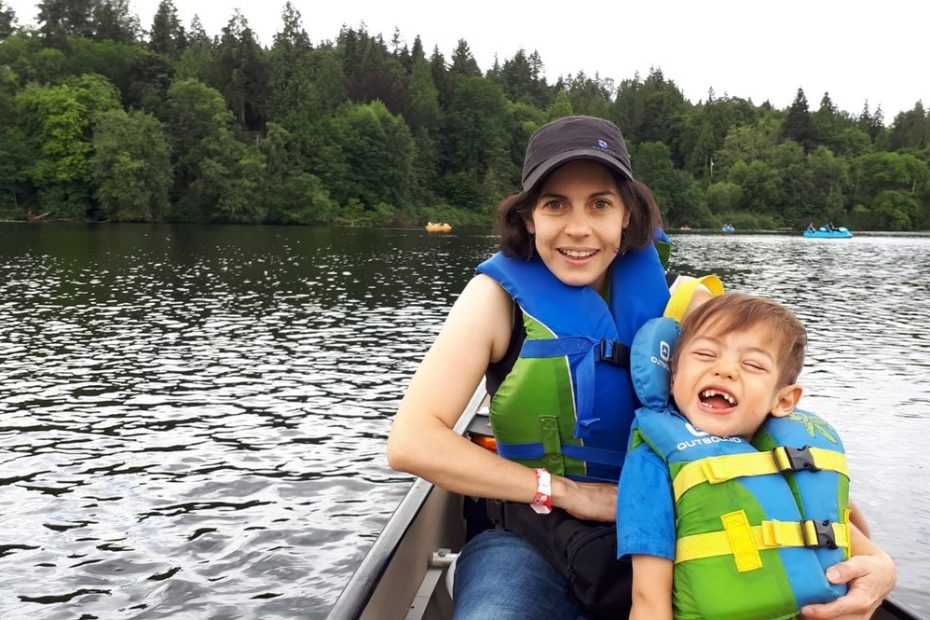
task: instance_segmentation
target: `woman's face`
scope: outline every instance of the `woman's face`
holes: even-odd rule
[[[619,250],[623,230],[629,225],[630,213],[621,199],[619,188],[611,172],[602,164],[589,160],[577,160],[565,164],[550,174],[544,183],[530,219],[526,223],[528,231],[535,236],[535,248],[544,263],[557,278],[566,284],[576,286],[590,285],[603,294],[608,268]]]

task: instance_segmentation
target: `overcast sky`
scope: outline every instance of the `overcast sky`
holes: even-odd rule
[[[620,81],[657,67],[694,103],[706,98],[710,86],[718,93],[751,99],[757,105],[767,100],[780,109],[789,106],[802,87],[813,111],[827,91],[837,107],[858,115],[867,99],[873,112],[880,103],[888,125],[897,113],[912,109],[918,100],[930,105],[930,75],[927,26],[930,21],[930,4],[924,0],[886,0],[866,3],[861,0],[703,0],[610,0],[524,1],[450,0],[406,2],[402,0],[294,0],[312,42],[335,39],[342,24],[356,27],[364,21],[370,34],[381,33],[389,42],[396,27],[409,45],[419,33],[428,55],[436,45],[448,59],[458,39],[465,38],[483,72],[492,66],[496,54],[502,62],[520,49],[539,52],[551,84],[558,76],[583,72]],[[174,0],[185,27],[197,13],[209,36],[217,35],[238,7],[265,47],[271,45],[274,33],[280,29],[283,0],[235,0],[231,2]],[[14,8],[21,24],[35,23],[36,0],[2,0]],[[149,28],[159,0],[130,0],[143,28]]]

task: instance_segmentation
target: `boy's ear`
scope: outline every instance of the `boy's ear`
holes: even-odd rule
[[[792,384],[782,387],[777,393],[772,408],[771,414],[775,417],[783,417],[788,415],[794,410],[802,395],[803,389],[799,384]]]

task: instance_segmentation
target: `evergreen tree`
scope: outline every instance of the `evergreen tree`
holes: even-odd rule
[[[282,11],[282,29],[274,35],[274,42],[268,56],[269,61],[268,94],[268,115],[281,126],[292,132],[301,130],[303,125],[310,121],[321,112],[319,98],[314,84],[315,78],[313,68],[312,47],[309,37],[302,24],[301,13],[288,1]]]
[[[380,35],[373,37],[363,29],[356,31],[344,28],[337,45],[337,49],[342,52],[347,91],[350,99],[357,102],[381,101],[394,113],[402,113],[406,111],[406,95],[404,91],[406,79],[405,71],[399,60],[392,55]]]
[[[613,81],[609,79],[602,79],[597,72],[593,78],[590,78],[582,71],[573,77],[569,75],[567,81],[567,91],[572,107],[576,114],[589,115],[608,119],[611,104],[610,99],[614,89]]]
[[[93,12],[94,30],[94,38],[99,41],[106,40],[129,44],[136,42],[141,31],[138,18],[130,10],[128,0],[95,0]]]
[[[449,71],[453,74],[463,76],[482,76],[481,71],[467,43],[464,39],[459,39],[456,47],[452,54],[451,65]]]
[[[405,117],[408,123],[415,134],[424,131],[431,133],[435,132],[438,126],[440,113],[438,90],[433,80],[433,75],[430,65],[424,55],[420,37],[416,37],[411,55],[411,72],[407,91],[409,100]]]
[[[808,108],[808,102],[802,88],[799,88],[795,99],[789,109],[782,127],[782,137],[796,142],[802,146],[806,152],[812,151],[817,143],[816,130]]]
[[[433,81],[438,91],[440,104],[443,109],[449,107],[451,95],[450,77],[449,70],[444,57],[435,45],[430,58],[430,70]]]
[[[895,118],[889,133],[889,142],[893,150],[900,150],[909,148],[920,150],[927,148],[930,144],[930,118],[922,105],[922,101],[918,101],[912,110],[899,113]]]
[[[188,31],[188,43],[193,44],[210,44],[211,40],[206,33],[198,14],[195,14],[191,21]]]
[[[237,9],[224,28],[216,52],[211,82],[224,96],[229,106],[242,126],[251,130],[260,130],[264,122],[263,109],[267,78],[262,49],[243,15]]]
[[[500,84],[504,92],[511,101],[517,102],[534,103],[535,93],[534,81],[529,62],[523,49],[517,50],[513,58],[506,61],[499,70]]]
[[[884,120],[880,104],[875,113],[871,115],[868,100],[866,100],[863,109],[858,118],[857,124],[859,129],[868,135],[872,143],[876,143],[884,128],[883,122]]]
[[[16,25],[16,15],[12,8],[5,6],[3,0],[0,0],[0,42],[3,41],[13,33]]]
[[[173,58],[178,58],[187,44],[187,36],[185,30],[178,17],[176,8],[172,0],[161,0],[153,19],[149,39],[149,48],[155,52]]]
[[[92,37],[94,33],[93,12],[96,0],[40,0],[37,5],[39,10],[38,16],[39,30],[44,40],[51,46],[60,48],[64,46],[67,36]]]

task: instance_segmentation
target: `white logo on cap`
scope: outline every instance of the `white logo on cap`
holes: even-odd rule
[[[605,149],[605,150],[609,148],[608,144],[605,140],[601,139],[598,139],[597,144],[598,148]]]

